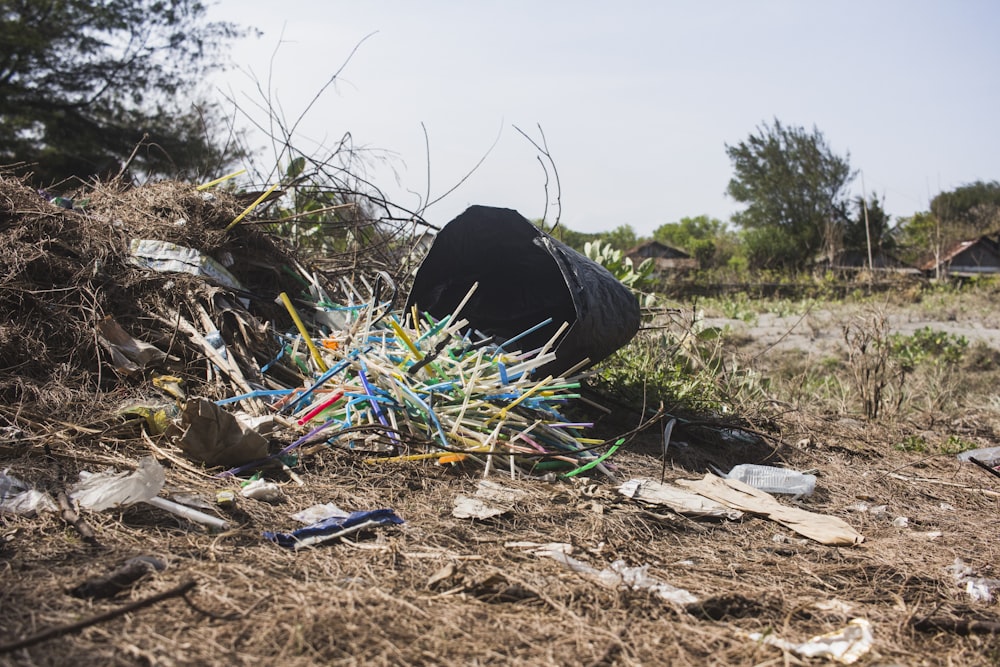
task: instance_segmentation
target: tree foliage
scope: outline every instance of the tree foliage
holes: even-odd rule
[[[870,240],[872,251],[890,249],[895,244],[891,232],[892,223],[891,218],[883,208],[883,203],[876,195],[872,195],[867,201],[860,197],[855,197],[852,201],[854,211],[853,216],[846,221],[843,238],[843,248],[849,250],[867,250]]]
[[[960,187],[952,191],[941,192],[930,203],[931,212],[939,219],[944,227],[955,229],[957,233],[966,235],[983,234],[1000,231],[1000,183],[993,181],[989,182],[977,181]]]
[[[959,241],[970,240],[982,235],[1000,233],[1000,183],[977,181],[952,190],[939,193],[930,201],[930,211],[919,212],[900,221],[895,231],[895,235],[903,249],[903,257],[909,261],[914,262],[930,257]]]
[[[677,222],[663,224],[654,231],[653,238],[661,243],[684,250],[698,261],[701,268],[713,268],[724,266],[735,251],[736,239],[721,220],[704,215],[693,217],[686,217]]]
[[[848,217],[847,187],[854,176],[849,164],[849,156],[840,157],[834,154],[819,131],[814,128],[810,133],[799,127],[785,127],[776,118],[773,126],[763,125],[746,140],[734,146],[726,145],[726,151],[732,162],[735,174],[726,191],[736,201],[747,205],[746,209],[734,216],[733,221],[744,228],[751,265],[761,268],[801,267],[825,245]]]
[[[627,251],[638,245],[639,239],[633,227],[629,224],[622,224],[608,232],[600,233],[599,239],[609,244],[614,248],[623,251]]]
[[[39,181],[52,182],[71,177],[85,178],[106,171],[117,171],[141,142],[130,167],[146,174],[189,176],[204,171],[214,173],[227,162],[227,148],[218,138],[227,136],[217,108],[198,99],[197,86],[206,73],[221,65],[221,46],[243,32],[230,23],[207,22],[205,5],[198,0],[1,0],[0,5],[0,163],[37,163],[32,169]]]

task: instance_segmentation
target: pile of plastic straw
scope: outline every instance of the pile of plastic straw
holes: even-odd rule
[[[578,398],[579,382],[572,377],[573,369],[562,377],[536,378],[534,371],[554,359],[552,349],[562,330],[540,349],[523,352],[516,349],[518,339],[550,323],[542,322],[522,334],[499,344],[471,330],[458,316],[463,305],[439,321],[424,313],[391,311],[376,298],[356,305],[334,305],[322,300],[306,314],[314,328],[311,332],[286,295],[281,296],[298,329],[283,336],[285,363],[292,362],[307,379],[299,388],[255,391],[219,403],[264,397],[273,409],[293,420],[306,433],[280,452],[286,455],[305,443],[323,441],[367,453],[369,464],[437,458],[440,462],[475,461],[489,469],[501,468],[513,474],[537,475],[553,471],[571,476],[592,468],[610,474],[601,462],[618,448],[614,445],[602,453],[601,441],[581,436],[593,424],[569,422],[559,411],[567,402]]]

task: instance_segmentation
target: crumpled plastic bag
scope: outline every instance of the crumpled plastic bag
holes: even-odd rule
[[[71,488],[68,495],[83,508],[98,511],[118,506],[122,506],[150,500],[158,494],[166,481],[162,466],[151,456],[141,459],[138,469],[133,472],[112,472],[92,473],[84,471],[80,473],[81,480]]]
[[[268,442],[266,438],[232,414],[206,398],[195,397],[188,400],[181,412],[180,425],[172,424],[167,430],[167,435],[192,459],[204,462],[208,466],[234,466],[265,458],[268,453]]]
[[[675,587],[648,574],[649,565],[629,566],[622,560],[616,560],[609,567],[599,570],[569,555],[559,544],[553,549],[540,549],[535,551],[536,555],[552,558],[576,572],[583,574],[609,588],[617,588],[621,587],[635,590],[646,589],[668,602],[679,605],[685,605],[697,602],[698,598],[685,589]]]
[[[807,658],[821,657],[831,659],[844,664],[852,664],[870,651],[874,641],[869,621],[862,618],[853,618],[846,627],[840,630],[813,637],[805,642],[797,644],[774,636],[755,632],[747,635],[752,640],[771,645]]]
[[[9,474],[9,469],[0,474],[0,513],[6,513],[29,516],[45,511],[57,511],[58,507],[50,495],[46,493],[32,489],[24,482]]]

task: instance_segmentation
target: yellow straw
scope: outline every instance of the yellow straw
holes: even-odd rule
[[[413,304],[411,308],[412,316],[412,325],[414,330],[417,334],[419,339],[421,334],[418,317],[418,313],[416,304]]]
[[[236,225],[273,192],[279,187],[280,183],[276,183],[262,194],[249,206],[228,225],[225,229],[227,231]]]
[[[364,463],[369,464],[392,462],[399,462],[414,461],[451,456],[456,453],[448,451],[439,452],[386,457],[363,459]]]
[[[328,369],[311,339],[307,331],[303,322],[286,293],[283,292],[279,295],[296,326],[303,338],[314,360],[320,371],[325,373]]]
[[[225,181],[247,172],[245,168],[239,170],[215,179],[211,181],[198,186],[197,186],[196,190],[201,191],[205,190]]]
[[[398,337],[401,339],[414,355],[417,361],[421,360],[423,356],[401,326],[396,322],[395,318],[391,317],[389,319],[390,325]]]
[[[495,415],[485,422],[487,424],[498,418],[503,419],[507,417],[508,412],[552,380],[554,376],[550,375],[533,387],[511,403],[503,408]]]

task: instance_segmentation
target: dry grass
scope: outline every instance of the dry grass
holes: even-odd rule
[[[748,665],[813,664],[746,638],[745,632],[770,632],[794,642],[842,628],[854,616],[871,621],[875,643],[862,665],[995,665],[1000,659],[998,635],[917,630],[919,620],[1000,622],[995,603],[973,602],[947,569],[959,557],[982,577],[996,577],[1000,551],[992,524],[998,513],[999,481],[951,456],[903,452],[893,448],[912,427],[888,426],[802,409],[782,415],[768,443],[738,443],[694,426],[674,432],[665,478],[700,478],[709,465],[781,460],[821,472],[816,494],[800,501],[805,509],[841,517],[867,537],[859,547],[823,547],[760,517],[734,522],[693,521],[636,504],[616,493],[616,483],[604,478],[541,481],[494,479],[528,494],[506,514],[486,522],[452,517],[455,496],[473,494],[483,469],[421,462],[369,465],[347,450],[324,448],[302,458],[296,470],[303,486],[275,472],[286,499],[275,505],[241,498],[232,510],[215,509],[235,526],[217,535],[146,505],[84,515],[97,536],[91,544],[57,515],[0,517],[0,644],[6,645],[46,630],[74,624],[193,580],[193,591],[24,649],[0,653],[1,664],[28,665],[329,665]],[[137,424],[115,416],[115,408],[148,392],[144,379],[117,377],[102,363],[91,337],[94,316],[108,314],[169,341],[170,328],[147,317],[150,294],[178,308],[191,300],[212,304],[194,285],[150,276],[119,264],[123,246],[105,236],[75,232],[73,224],[115,229],[112,221],[134,210],[133,220],[148,219],[151,210],[210,221],[184,193],[117,193],[117,203],[83,218],[69,217],[35,201],[9,181],[0,200],[5,281],[0,286],[6,324],[0,376],[4,397],[0,466],[44,490],[59,491],[85,469],[127,468],[152,450]],[[262,531],[292,529],[291,513],[327,501],[349,510],[392,507],[406,522],[298,553],[262,539]],[[678,608],[646,591],[607,588],[549,559],[511,545],[516,542],[570,542],[575,557],[601,570],[619,558],[695,595],[700,602]],[[168,566],[111,600],[80,600],[65,592],[89,577],[107,573],[137,554],[159,556]],[[218,490],[236,486],[182,464],[179,451],[160,436],[151,440],[167,471],[167,492],[194,492],[211,501]],[[614,457],[619,479],[661,476],[658,438],[647,432]],[[192,387],[208,395],[225,387],[207,382],[205,360],[178,339],[171,351]],[[279,251],[254,234],[220,237],[209,221],[199,237],[210,248],[254,249],[258,257]],[[66,280],[63,296],[40,296],[28,278],[59,269]],[[252,307],[263,321],[281,317],[264,299]],[[90,278],[93,257],[107,258],[103,277]],[[254,289],[280,291],[263,270]],[[628,429],[623,412],[606,429]],[[55,319],[42,317],[43,307],[56,307]],[[126,219],[120,235],[136,234]],[[908,517],[908,527],[893,525],[896,517]]]

